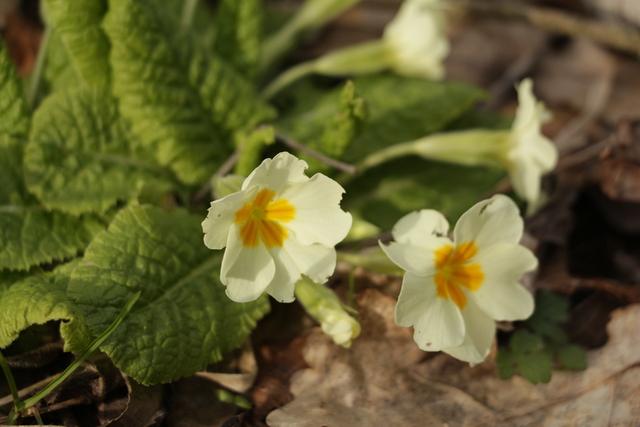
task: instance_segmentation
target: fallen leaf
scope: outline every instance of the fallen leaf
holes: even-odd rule
[[[370,288],[362,293],[358,301],[361,312],[362,334],[349,351],[337,347],[318,330],[311,333],[302,352],[310,368],[295,374],[290,385],[295,400],[268,415],[267,422],[272,427],[291,426],[401,425],[406,426],[441,425],[509,425],[528,426],[551,425],[607,425],[630,426],[640,424],[640,342],[636,339],[640,327],[640,305],[634,305],[615,311],[608,326],[609,340],[605,347],[589,352],[587,370],[580,372],[555,372],[549,385],[533,385],[518,376],[506,381],[499,380],[492,359],[472,368],[441,353],[419,363],[426,356],[412,342],[410,329],[395,326],[392,319],[394,300]]]

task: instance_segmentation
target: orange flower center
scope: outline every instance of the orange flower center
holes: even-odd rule
[[[466,242],[454,247],[453,245],[445,245],[436,250],[435,255],[435,262],[436,268],[435,281],[437,289],[437,295],[442,298],[449,298],[461,309],[465,308],[467,301],[467,297],[464,290],[475,291],[481,287],[484,279],[484,274],[480,264],[470,262],[477,252],[477,247],[474,242]]]
[[[293,205],[284,199],[273,200],[275,194],[272,190],[266,189],[262,189],[257,194],[253,200],[247,203],[235,213],[235,222],[240,228],[240,236],[245,247],[256,247],[261,240],[268,247],[281,247],[286,239],[288,234],[287,230],[281,224],[292,220],[295,216],[295,209]]]

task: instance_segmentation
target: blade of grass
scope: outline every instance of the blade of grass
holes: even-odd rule
[[[36,405],[39,401],[43,399],[70,377],[109,337],[120,325],[138,300],[141,294],[138,291],[128,302],[110,326],[96,339],[92,343],[83,354],[79,357],[71,364],[55,379],[33,396],[25,400],[22,404],[21,410],[27,409]],[[17,416],[14,409],[9,415],[8,421],[14,420]]]

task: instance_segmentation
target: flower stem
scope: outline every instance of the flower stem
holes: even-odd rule
[[[357,171],[361,172],[397,158],[409,155],[416,155],[426,159],[435,160],[451,163],[471,166],[473,165],[504,166],[505,157],[508,147],[509,131],[501,130],[470,130],[436,134],[412,141],[393,145],[368,155],[357,167]]]
[[[10,390],[13,401],[13,408],[7,419],[7,423],[10,425],[14,424],[18,416],[11,414],[16,414],[24,408],[24,404],[20,398],[18,392],[15,380],[12,373],[10,368],[4,356],[0,352],[0,367],[1,367]]]
[[[290,50],[294,48],[301,36],[305,33],[316,30],[360,1],[361,0],[307,0],[303,6],[297,10],[296,14],[277,32],[266,40],[264,44],[260,63],[261,71],[264,73],[270,69]]]
[[[309,62],[301,63],[287,70],[270,83],[264,90],[262,95],[266,99],[270,99],[283,89],[300,79],[314,72],[315,61],[311,61]]]
[[[358,75],[379,72],[387,68],[389,63],[387,50],[382,40],[376,40],[371,42],[366,42],[334,51],[314,60],[299,64],[287,70],[270,83],[264,91],[262,96],[269,99],[286,87],[298,80],[310,74],[315,73],[331,76]]]

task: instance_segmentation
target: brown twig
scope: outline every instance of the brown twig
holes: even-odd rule
[[[488,1],[458,0],[457,4],[472,12],[512,18],[514,17],[526,20],[537,27],[553,32],[574,36],[583,36],[616,49],[640,55],[640,31],[630,26],[624,26],[581,17],[555,9],[545,7],[527,6],[513,2],[497,1]]]
[[[51,381],[59,376],[59,373],[50,377],[44,379],[26,387],[18,391],[18,397],[22,398],[35,392],[43,387]],[[11,395],[0,398],[0,407],[2,407],[10,404],[14,401]]]
[[[193,199],[196,202],[204,200],[209,194],[211,190],[212,186],[212,181],[216,178],[222,177],[228,174],[233,168],[237,162],[239,155],[237,151],[231,154],[214,174],[207,181],[198,191],[194,196]]]
[[[345,173],[352,175],[356,174],[356,166],[334,159],[323,154],[290,138],[279,134],[277,136],[277,140],[290,148],[303,153],[323,163]]]
[[[636,285],[627,285],[611,279],[595,278],[583,278],[571,277],[568,282],[571,287],[575,290],[583,288],[601,291],[628,303],[640,303],[640,286]]]

